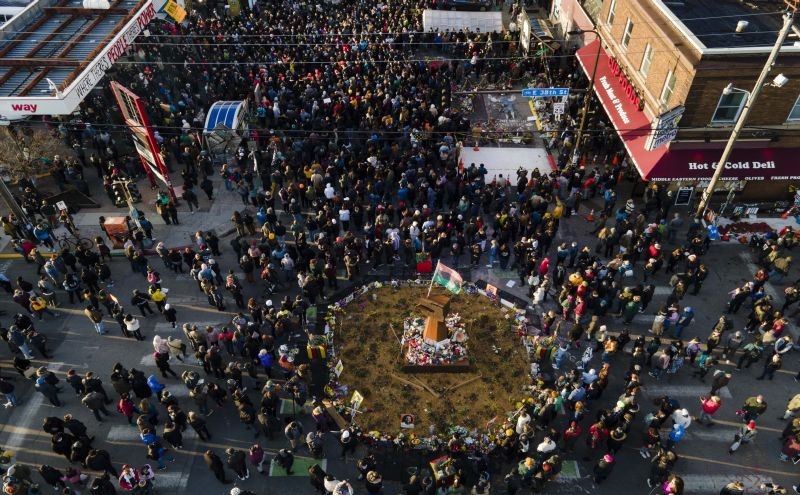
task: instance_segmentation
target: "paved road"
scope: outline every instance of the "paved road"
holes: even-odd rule
[[[682,458],[676,467],[687,482],[687,493],[717,493],[725,481],[740,477],[753,486],[769,478],[785,485],[796,481],[796,467],[778,461],[778,435],[784,424],[775,418],[781,414],[787,397],[798,389],[792,377],[799,366],[790,354],[784,369],[770,382],[755,382],[756,368],[735,374],[729,389],[723,393],[724,404],[717,416],[721,423],[711,430],[695,424],[678,450]],[[145,464],[145,450],[132,429],[119,414],[99,425],[75,397],[65,393],[66,405],[62,410],[51,407],[20,378],[16,379],[23,402],[18,408],[0,410],[0,445],[15,452],[19,461],[37,464],[48,463],[64,468],[63,459],[50,452],[49,437],[39,428],[44,417],[69,411],[87,424],[99,443],[110,450],[115,463]],[[38,325],[51,339],[55,357],[50,363],[37,358],[35,362],[62,374],[72,367],[81,373],[93,369],[106,379],[114,362],[120,361],[127,367],[141,367],[153,372],[151,340],[155,332],[163,336],[176,333],[157,315],[143,320],[144,343],[122,338],[115,323],[108,321],[109,336],[97,336],[78,306],[63,305],[58,319],[49,318]],[[220,453],[229,446],[245,449],[254,441],[229,408],[209,418],[213,441],[204,444],[187,432],[186,449],[176,454],[176,462],[156,477],[160,493],[226,493],[230,487],[221,487],[208,472],[200,456],[209,447]],[[727,290],[751,276],[752,268],[749,252],[737,244],[715,245],[708,257],[712,273],[699,296],[688,296],[683,302],[697,308],[696,322],[685,331],[685,337],[705,337],[724,306]],[[645,475],[650,466],[635,450],[639,446],[643,424],[637,424],[611,478],[599,488],[581,476],[589,473],[591,464],[581,460],[585,452],[576,453],[578,475],[549,485],[548,493],[646,493]],[[216,324],[228,322],[232,315],[209,308],[188,276],[175,276],[162,272],[181,323]],[[734,412],[746,397],[763,392],[770,406],[759,426],[760,433],[754,444],[745,446],[732,457],[725,452],[738,424]],[[645,410],[649,409],[649,398],[670,393],[696,414],[696,398],[708,388],[690,377],[686,369],[669,382],[647,379],[642,403]],[[250,479],[237,485],[262,493],[312,493],[307,477],[262,477],[254,472]],[[145,278],[132,274],[125,259],[115,259],[111,265],[118,283],[112,290],[125,302],[133,288],[145,288]],[[322,465],[338,477],[355,478],[354,459],[340,460],[334,439],[330,438]],[[563,222],[560,239],[587,242],[588,223],[578,216]],[[636,317],[631,327],[634,334],[645,332],[649,327],[655,310],[668,293],[660,288],[648,312]],[[622,355],[614,361],[611,387],[602,398],[604,403],[614,402],[628,359]],[[0,269],[13,279],[20,274],[31,280],[33,269],[22,260],[2,262]],[[482,269],[473,274],[473,279],[484,278],[503,287],[514,274]],[[168,388],[191,410],[185,389],[176,380],[167,379]],[[281,434],[273,441],[262,442],[271,452],[286,446]],[[230,249],[219,259],[224,270],[235,265]],[[18,306],[4,297],[0,302],[1,309],[15,313]],[[5,348],[0,349],[3,368],[8,368],[9,354]],[[172,363],[178,373],[195,365]],[[612,318],[608,322],[610,330],[620,330],[620,323]],[[737,328],[744,326],[744,311],[735,318]],[[666,285],[666,277],[661,274],[654,283]],[[249,295],[259,295],[256,286],[248,287]],[[396,493],[397,485],[391,485],[386,493]],[[508,290],[524,293],[524,288],[514,287]],[[386,462],[399,462],[387,456]],[[360,493],[364,488],[354,481]]]

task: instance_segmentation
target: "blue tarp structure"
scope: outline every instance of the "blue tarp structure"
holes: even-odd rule
[[[208,112],[204,127],[204,133],[208,134],[213,132],[221,126],[229,130],[237,130],[241,120],[244,116],[245,108],[244,109],[245,101],[218,101],[211,106]]]

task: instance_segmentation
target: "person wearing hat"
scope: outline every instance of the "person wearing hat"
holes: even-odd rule
[[[745,486],[743,482],[739,480],[734,480],[723,487],[721,491],[720,490],[720,495],[745,495]]]
[[[618,427],[611,431],[608,439],[607,440],[607,446],[609,451],[612,455],[616,455],[617,453],[622,447],[624,443],[627,438],[627,435],[623,427]]]
[[[340,458],[345,459],[347,453],[355,454],[356,450],[356,440],[355,436],[349,427],[344,429],[338,434],[338,439],[341,446],[341,451]]]
[[[593,481],[597,484],[599,484],[605,480],[611,473],[615,465],[615,460],[612,454],[605,454],[595,465],[593,468]]]
[[[731,455],[743,444],[749,443],[757,436],[756,424],[754,420],[750,420],[746,425],[743,425],[735,435],[733,443],[730,446],[728,450],[729,455]]]
[[[372,495],[376,495],[381,492],[383,487],[381,474],[374,470],[372,470],[367,473],[366,478],[366,489],[368,494]]]

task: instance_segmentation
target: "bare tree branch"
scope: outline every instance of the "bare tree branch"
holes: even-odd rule
[[[31,177],[47,173],[55,155],[64,156],[73,152],[65,146],[59,137],[44,129],[27,128],[23,129],[13,129],[5,126],[0,133],[0,167],[11,180],[16,182],[25,177]]]

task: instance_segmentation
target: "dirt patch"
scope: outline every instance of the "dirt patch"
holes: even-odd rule
[[[336,353],[345,366],[339,381],[349,387],[349,395],[356,389],[364,396],[363,414],[359,414],[358,422],[363,431],[398,432],[401,414],[412,414],[417,417],[413,433],[427,435],[432,424],[439,433],[454,425],[483,428],[495,416],[512,410],[521,393],[521,387],[528,384],[526,352],[519,340],[512,311],[504,311],[489,299],[478,294],[471,295],[464,293],[452,296],[449,312],[460,314],[467,333],[471,371],[455,373],[406,373],[401,370],[403,359],[398,339],[402,337],[404,318],[417,315],[414,309],[418,300],[426,294],[427,288],[403,287],[396,289],[381,287],[361,295],[339,312],[334,330]]]

